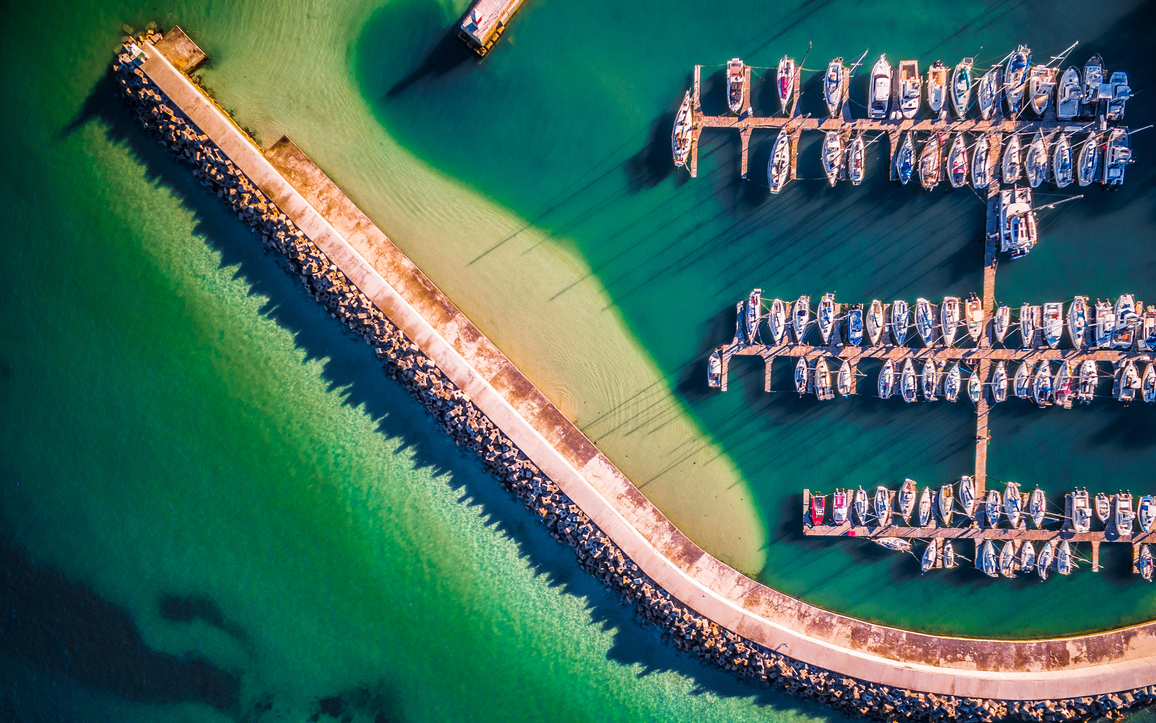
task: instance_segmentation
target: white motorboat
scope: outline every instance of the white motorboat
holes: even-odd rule
[[[796,365],[794,379],[797,392],[801,396],[806,394],[810,385],[810,370],[807,362],[804,357],[799,357]]]
[[[973,146],[972,165],[972,186],[977,189],[984,189],[991,183],[990,141],[987,134],[981,134]]]
[[[1013,380],[1013,393],[1018,398],[1029,398],[1030,394],[1031,384],[1034,369],[1031,361],[1023,361],[1018,367]]]
[[[1031,50],[1021,43],[1008,59],[1004,76],[1004,93],[1007,109],[1010,115],[1014,117],[1021,111],[1025,92],[1027,90],[1029,71],[1031,63]]]
[[[1043,543],[1040,551],[1037,557],[1036,570],[1041,580],[1046,580],[1054,564],[1055,556],[1056,540],[1049,540]]]
[[[902,485],[899,492],[897,507],[901,517],[905,521],[909,521],[915,509],[917,501],[917,483],[913,480],[907,478]]]
[[[1135,517],[1133,506],[1133,498],[1130,492],[1125,491],[1115,495],[1115,508],[1114,523],[1116,532],[1122,536],[1131,536],[1133,532],[1133,524]]]
[[[1102,58],[1099,54],[1095,54],[1088,60],[1083,69],[1082,80],[1083,95],[1082,100],[1088,115],[1093,115],[1100,99],[1100,94],[1104,81],[1104,74]]]
[[[1144,312],[1140,326],[1137,342],[1138,348],[1143,351],[1156,351],[1156,308],[1149,306]]]
[[[940,489],[937,501],[938,514],[944,525],[951,525],[954,512],[954,492],[951,484],[945,484]]]
[[[1135,331],[1141,320],[1135,309],[1135,303],[1133,294],[1122,294],[1118,299],[1114,308],[1114,312],[1116,323],[1111,345],[1114,348],[1126,350],[1133,348],[1135,340]]]
[[[782,343],[786,330],[787,320],[786,305],[781,299],[775,298],[770,305],[770,310],[767,319],[767,325],[775,345]]]
[[[1066,132],[1061,132],[1054,145],[1052,168],[1053,180],[1058,188],[1065,188],[1073,182],[1073,162],[1071,146]]]
[[[877,120],[885,118],[889,110],[891,91],[892,68],[885,55],[881,55],[879,59],[872,68],[868,91],[867,109],[868,118]]]
[[[947,160],[948,180],[953,188],[960,188],[966,185],[969,171],[966,141],[963,133],[957,133],[951,145]]]
[[[1101,523],[1106,525],[1111,516],[1111,504],[1110,497],[1105,493],[1096,493],[1094,500],[1094,510],[1097,518]]]
[[[841,132],[837,130],[829,130],[825,132],[821,156],[822,164],[829,186],[834,187],[843,171],[843,164],[844,152]]]
[[[960,301],[958,297],[949,296],[945,297],[940,308],[940,322],[942,333],[943,344],[948,347],[952,347],[961,319],[961,308]]]
[[[866,527],[868,518],[868,495],[861,485],[854,494],[853,507],[855,515],[861,525]]]
[[[1050,405],[1053,400],[1053,378],[1051,372],[1049,361],[1043,360],[1039,364],[1033,384],[1033,398],[1037,405],[1042,407]]]
[[[961,385],[961,375],[960,368],[958,363],[954,363],[944,377],[944,397],[946,401],[953,403],[957,401]]]
[[[693,128],[692,124],[691,101],[690,92],[686,91],[684,99],[676,115],[672,131],[672,150],[675,167],[683,167],[686,163],[691,147]]]
[[[977,102],[981,117],[985,121],[990,120],[996,107],[999,88],[999,67],[993,67],[979,79],[977,92]]]
[[[1070,407],[1070,400],[1073,394],[1073,379],[1071,365],[1067,359],[1060,362],[1060,367],[1056,375],[1054,385],[1054,395],[1056,403],[1065,407]]]
[[[1043,490],[1037,486],[1031,493],[1029,498],[1028,509],[1029,515],[1035,527],[1038,529],[1042,528],[1046,513],[1046,496]]]
[[[1028,87],[1028,102],[1037,117],[1043,118],[1055,88],[1058,69],[1045,66],[1036,65],[1032,68],[1029,74]]]
[[[865,145],[862,132],[855,136],[850,145],[847,158],[847,175],[853,186],[857,186],[861,184],[864,178],[865,172]]]
[[[1070,120],[1079,115],[1082,92],[1078,70],[1070,65],[1061,76],[1056,88],[1056,104],[1057,120]]]
[[[935,401],[939,380],[940,372],[936,362],[933,360],[929,360],[924,363],[921,375],[921,384],[923,395],[925,401]]]
[[[904,118],[912,119],[918,110],[921,101],[922,79],[918,70],[918,62],[914,60],[901,60],[898,66],[898,80],[899,88],[898,99],[899,111]]]
[[[916,401],[917,387],[916,375],[914,369],[911,359],[905,360],[900,380],[900,391],[905,402],[910,403]]]
[[[928,105],[932,112],[937,115],[946,108],[948,91],[948,67],[938,60],[928,69],[927,86],[927,95]]]
[[[1050,302],[1044,304],[1042,309],[1044,338],[1050,348],[1057,348],[1063,333],[1063,304],[1059,302]]]
[[[952,108],[957,118],[962,119],[966,117],[971,98],[973,58],[964,58],[953,70],[951,79],[950,96]]]
[[[939,558],[938,542],[937,538],[931,538],[927,544],[921,559],[921,575],[934,567]]]
[[[840,525],[845,523],[849,520],[850,500],[850,495],[847,489],[836,489],[833,494],[832,503],[833,524]]]
[[[976,561],[977,568],[990,577],[999,577],[999,570],[996,552],[993,543],[989,540],[984,540],[977,550]]]
[[[1108,133],[1107,140],[1104,146],[1101,183],[1107,188],[1115,188],[1121,186],[1124,180],[1124,173],[1127,165],[1133,162],[1129,141],[1128,132],[1120,128],[1115,128]]]
[[[837,376],[837,389],[840,395],[844,397],[849,397],[852,392],[853,382],[854,377],[849,360],[844,359],[841,364]]]
[[[1029,184],[1033,188],[1037,188],[1046,180],[1048,172],[1048,156],[1047,145],[1041,130],[1037,130],[1027,152],[1024,164],[1024,168]]]
[[[1119,377],[1117,393],[1117,400],[1126,405],[1132,401],[1142,386],[1142,381],[1135,364],[1134,360],[1128,359]]]
[[[961,477],[959,489],[959,493],[960,504],[964,515],[968,518],[972,518],[975,514],[976,494],[976,489],[974,480],[971,476],[965,475]]]
[[[1021,144],[1017,133],[1012,133],[1004,149],[1002,165],[1002,183],[1013,183],[1019,179],[1022,170],[1021,151]]]
[[[1031,203],[1031,191],[1029,187],[1018,186],[1001,190],[999,194],[999,226],[1000,250],[1009,254],[1011,259],[1018,259],[1028,254],[1034,247],[1038,239],[1038,228],[1036,216]]]
[[[1145,403],[1152,403],[1156,402],[1156,366],[1152,363],[1148,363],[1141,377],[1141,389],[1142,397]]]
[[[993,528],[997,527],[1000,519],[1001,513],[1002,499],[1000,493],[994,489],[988,489],[983,509],[986,521],[988,527]]]
[[[1070,575],[1074,566],[1073,563],[1070,545],[1068,540],[1062,540],[1055,555],[1055,560],[1056,570],[1059,574],[1066,575]]]
[[[1142,544],[1137,562],[1137,568],[1141,575],[1145,581],[1151,582],[1153,578],[1153,557],[1148,544]]]
[[[955,568],[957,564],[953,546],[951,540],[944,540],[943,543],[942,564],[945,569],[951,569]]]
[[[972,293],[964,304],[964,321],[969,335],[974,343],[978,343],[984,327],[984,315],[981,298]]]
[[[1070,340],[1074,349],[1083,349],[1088,323],[1088,316],[1087,297],[1076,295],[1068,306],[1067,319],[1067,327]]]
[[[792,307],[791,314],[791,322],[796,341],[803,344],[805,338],[807,329],[810,322],[810,299],[809,295],[801,295]]]
[[[1087,490],[1075,490],[1070,497],[1070,507],[1073,529],[1078,533],[1087,533],[1090,531],[1092,518],[1092,511]]]
[[[1086,187],[1097,180],[1100,156],[1100,135],[1093,131],[1085,140],[1080,149],[1077,161],[1077,181],[1079,186]]]
[[[778,63],[777,74],[777,85],[778,95],[782,110],[786,113],[795,85],[796,67],[794,59],[785,55]]]
[[[978,369],[976,369],[971,372],[968,378],[968,396],[973,405],[978,405],[981,400],[983,388],[983,382]]]
[[[836,118],[842,109],[847,87],[848,74],[847,69],[844,65],[842,57],[837,57],[828,64],[823,83],[824,98],[831,118]]]
[[[1116,329],[1116,317],[1111,304],[1107,301],[1097,300],[1094,308],[1095,312],[1094,316],[1093,343],[1096,348],[1109,348],[1113,335]]]
[[[762,290],[757,288],[752,290],[747,300],[744,314],[745,332],[747,344],[758,344],[758,330],[760,323],[762,311],[761,295]]]
[[[886,526],[891,523],[892,511],[892,492],[884,486],[878,486],[874,498],[874,508],[875,516],[880,526]]]
[[[931,347],[934,338],[935,320],[935,314],[932,304],[926,299],[921,297],[917,299],[915,307],[915,326],[918,334],[924,345],[924,346]]]
[[[1011,326],[1011,309],[1008,305],[1001,304],[994,313],[993,324],[993,333],[996,341],[1002,344]]]
[[[906,185],[910,180],[915,168],[915,153],[913,137],[913,132],[909,131],[905,136],[895,159],[895,171],[898,179],[902,185]]]
[[[1128,78],[1126,73],[1122,71],[1114,71],[1108,83],[1110,90],[1110,96],[1107,102],[1105,116],[1108,121],[1118,122],[1123,119],[1126,102],[1132,97],[1132,91],[1128,84]]]
[[[925,487],[919,498],[918,507],[918,518],[920,527],[927,527],[930,523],[932,519],[932,495],[929,487]]]
[[[904,346],[910,324],[910,313],[908,305],[906,301],[901,299],[897,299],[892,302],[890,313],[891,315],[890,327],[892,336],[896,345]]]
[[[1096,364],[1093,360],[1087,359],[1082,362],[1079,371],[1079,381],[1076,396],[1078,401],[1084,404],[1090,404],[1095,395],[1095,390],[1099,380]]]
[[[1007,397],[1009,379],[1006,368],[1006,363],[1003,359],[997,362],[994,368],[992,380],[992,394],[994,402],[999,403],[1006,401]]]
[[[828,344],[835,324],[834,292],[828,292],[822,297],[817,308],[817,325],[824,345]]]
[[[835,393],[832,390],[830,369],[825,359],[821,358],[816,360],[813,372],[813,386],[816,397],[823,402],[832,399]]]
[[[1018,484],[1012,482],[1008,482],[1005,488],[1004,497],[1004,512],[1008,519],[1009,524],[1013,529],[1018,527],[1021,518],[1022,506],[1022,499]]]
[[[880,372],[877,384],[877,388],[878,396],[883,399],[889,399],[894,390],[895,382],[895,372],[893,360],[889,359],[885,362]]]
[[[779,194],[790,178],[790,157],[791,151],[790,136],[788,131],[785,127],[778,133],[768,164],[768,178],[770,193],[774,195]]]
[[[738,113],[743,109],[744,102],[745,64],[740,58],[734,58],[727,62],[727,90],[728,106],[731,112]]]
[[[938,133],[933,133],[925,143],[920,157],[918,166],[921,185],[930,192],[940,182],[943,169],[942,146]]]
[[[874,346],[879,344],[881,340],[885,325],[883,306],[881,302],[877,299],[872,301],[867,310],[864,320],[865,331],[870,345]]]
[[[1022,572],[1029,573],[1034,570],[1036,559],[1036,555],[1034,546],[1030,540],[1024,542],[1021,547],[1019,555],[1019,567]]]

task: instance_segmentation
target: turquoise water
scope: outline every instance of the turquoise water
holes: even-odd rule
[[[772,381],[780,393],[764,395],[762,362],[736,358],[726,395],[704,389],[704,355],[734,334],[734,303],[755,286],[783,299],[832,290],[848,301],[980,292],[984,204],[971,190],[925,193],[886,182],[884,141],[874,147],[863,187],[828,189],[822,180],[795,182],[774,199],[765,190],[765,170],[773,135],[753,136],[750,183],[740,180],[738,134],[704,132],[698,179],[673,169],[669,151],[669,125],[696,63],[704,63],[704,111],[724,112],[721,63],[738,54],[769,79],[780,55],[806,56],[805,67],[819,70],[834,55],[855,59],[864,49],[930,62],[972,56],[985,67],[1022,40],[1043,56],[1081,40],[1074,63],[1099,50],[1112,68],[1124,67],[1137,90],[1152,82],[1141,29],[1153,28],[1153,4],[1111,3],[1095,16],[1028,5],[965,3],[804,3],[800,4],[730,3],[726,12],[676,11],[664,3],[534,3],[520,15],[501,51],[477,66],[441,37],[449,17],[434,6],[414,2],[388,6],[376,15],[359,41],[358,78],[388,130],[437,166],[514,210],[584,257],[629,325],[695,419],[738,467],[766,526],[765,563],[759,579],[821,606],[892,624],[966,635],[1021,636],[1077,632],[1144,620],[1156,613],[1156,596],[1125,574],[1128,549],[1106,551],[1113,572],[1048,581],[991,582],[969,569],[920,578],[917,562],[846,541],[803,539],[799,531],[801,488],[893,484],[907,476],[935,486],[969,472],[973,465],[974,414],[966,404],[912,405],[864,397],[825,404],[794,398],[790,364],[777,364]],[[1098,190],[1042,216],[1043,241],[1027,260],[1001,264],[995,295],[1007,303],[1116,295],[1127,290],[1153,299],[1152,197],[1149,131],[1134,138],[1137,159],[1124,190],[1111,194]],[[1058,506],[1070,486],[1145,489],[1155,457],[1152,409],[1102,402],[1085,409],[1041,411],[1013,401],[993,413],[989,476],[1047,489]],[[803,139],[799,176],[820,179],[816,136]],[[756,79],[753,92],[757,113],[776,109],[773,84]],[[1142,92],[1127,110],[1134,127],[1148,123],[1152,106]],[[826,113],[818,91],[804,93],[803,112]],[[862,77],[852,87],[852,100],[865,97]]]
[[[387,100],[385,94],[437,41],[454,10],[288,2],[151,5],[77,2],[6,8],[0,54],[9,79],[0,89],[6,153],[0,156],[0,231],[8,267],[0,305],[0,610],[0,717],[9,720],[719,720],[786,720],[830,717],[828,711],[745,686],[676,654],[597,586],[384,376],[364,343],[342,332],[221,205],[160,151],[112,96],[104,73],[125,23],[181,22],[213,57],[205,77],[223,103],[264,141],[284,131],[324,148],[324,166],[357,200],[399,209],[381,223],[414,256],[432,253],[411,219],[437,221],[425,205],[410,208],[371,167],[415,179],[421,169],[388,148],[371,109],[413,150],[554,234],[547,242],[586,257],[691,414],[739,465],[769,529],[764,579],[813,601],[918,627],[1023,634],[1033,630],[1021,608],[1045,630],[1088,628],[1151,615],[1143,589],[1113,577],[1084,578],[1046,596],[1030,584],[1014,592],[972,579],[913,582],[905,565],[838,545],[803,543],[793,536],[799,472],[824,480],[933,475],[967,461],[930,443],[927,421],[966,440],[963,410],[887,410],[888,430],[870,399],[824,409],[755,394],[757,369],[737,370],[727,397],[701,391],[699,354],[728,335],[727,309],[744,286],[837,285],[841,295],[965,291],[974,277],[962,228],[926,247],[925,228],[971,222],[978,206],[961,193],[929,202],[877,185],[866,190],[885,207],[865,212],[842,193],[843,228],[890,250],[871,262],[884,270],[919,247],[918,263],[890,280],[860,278],[833,225],[820,242],[831,260],[815,261],[782,232],[797,223],[734,184],[735,150],[717,138],[694,184],[664,173],[647,149],[667,144],[661,119],[700,55],[730,57],[734,41],[720,20],[703,23],[703,47],[669,44],[686,29],[649,7],[579,17],[562,4],[532,3],[486,65],[439,69]],[[1087,293],[1142,292],[1152,261],[1134,244],[1094,265],[1059,253],[1115,213],[1139,236],[1152,220],[1140,163],[1125,191],[1072,210],[1029,260],[1042,268],[1086,274]],[[1089,455],[1115,476],[1151,463],[1143,410],[1101,408],[1069,415],[1088,431]],[[1050,440],[1059,455],[1074,440],[1047,415],[1001,416],[1034,455]],[[998,465],[1020,475],[1087,474],[1093,462],[1014,459],[1007,444]],[[1024,298],[1053,289],[1017,265],[1000,279]],[[832,214],[817,187],[792,188],[794,213]],[[504,116],[472,94],[452,95],[455,82],[507,91]],[[820,14],[786,10],[793,36],[820,39]],[[621,46],[626,25],[646,29],[642,54]],[[548,216],[539,209],[567,187],[580,192]],[[864,454],[880,438],[904,441],[898,453]],[[713,256],[696,257],[704,239],[725,229]],[[431,142],[438,123],[452,123],[453,144]],[[526,61],[546,48],[558,53],[556,68]],[[502,149],[485,126],[521,140]],[[924,18],[926,35],[950,25],[939,16]],[[356,77],[372,109],[346,91]],[[422,112],[402,123],[399,103]],[[809,467],[826,446],[841,452]],[[597,25],[611,35],[574,35]],[[1130,17],[1124,8],[1101,31]]]

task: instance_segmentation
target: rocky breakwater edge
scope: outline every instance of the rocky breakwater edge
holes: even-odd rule
[[[1059,700],[1007,701],[930,694],[862,681],[794,660],[723,628],[673,599],[633,562],[438,369],[436,365],[383,314],[227,157],[149,80],[134,60],[129,43],[158,42],[162,35],[151,30],[138,38],[127,38],[111,69],[125,100],[144,126],[252,229],[268,247],[282,254],[309,293],[354,333],[363,337],[373,348],[386,373],[404,386],[459,445],[475,453],[485,468],[561,541],[574,551],[580,566],[618,595],[644,625],[653,625],[675,648],[759,685],[776,687],[805,699],[818,701],[853,716],[884,721],[1079,721],[1102,717],[1121,718],[1124,711],[1156,702],[1156,686],[1106,695]]]

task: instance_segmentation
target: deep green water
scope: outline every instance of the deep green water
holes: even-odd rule
[[[1149,591],[1112,573],[1041,586],[988,584],[968,574],[914,581],[910,565],[845,545],[804,543],[794,536],[798,487],[955,475],[968,463],[965,409],[886,409],[865,399],[822,408],[756,392],[759,369],[737,369],[728,396],[708,395],[701,387],[701,352],[730,336],[728,307],[754,283],[788,296],[833,287],[849,299],[978,289],[976,233],[981,206],[965,193],[920,197],[876,183],[856,193],[799,183],[775,205],[736,181],[737,144],[717,136],[704,151],[701,177],[690,184],[664,167],[667,118],[692,65],[740,53],[763,65],[807,40],[850,56],[877,8],[816,4],[813,11],[761,8],[739,31],[724,16],[695,12],[695,21],[647,6],[530,4],[490,61],[431,68],[401,92],[386,94],[436,47],[452,12],[412,3],[391,7],[305,3],[79,3],[5,7],[0,33],[0,114],[6,151],[0,157],[0,233],[8,268],[0,299],[0,716],[6,720],[363,720],[783,720],[826,716],[828,712],[746,687],[680,656],[634,621],[385,378],[364,343],[341,332],[219,204],[166,157],[113,98],[104,73],[125,23],[181,22],[213,56],[209,85],[252,128],[324,141],[327,126],[376,130],[376,122],[336,89],[355,76],[389,131],[433,163],[553,233],[552,241],[584,256],[699,423],[741,467],[771,531],[764,580],[838,610],[923,628],[1009,635],[1089,629],[1152,616]],[[1029,261],[1000,270],[1001,295],[1043,301],[1042,294],[1135,292],[1152,298],[1151,201],[1142,135],[1126,190],[1111,196],[1096,193],[1053,223]],[[1151,413],[1104,406],[1066,413],[1000,412],[991,470],[1026,483],[1138,477],[1152,465]],[[869,43],[895,54],[982,54],[964,41],[975,34],[1002,49],[1027,12],[971,7],[879,24]],[[1099,43],[1111,65],[1124,52],[1108,46],[1151,27],[1150,16],[1125,7],[1082,25],[1079,37]],[[357,133],[334,133],[329,170],[346,188],[365,190],[361,166],[379,158]],[[1049,14],[1029,43],[1060,48],[1075,31]],[[1135,48],[1127,57],[1137,90],[1148,83]],[[1141,94],[1128,113],[1146,119],[1146,96]],[[765,138],[753,165],[765,164]]]

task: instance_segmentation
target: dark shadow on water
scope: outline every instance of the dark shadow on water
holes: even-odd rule
[[[166,620],[176,623],[202,622],[218,629],[240,642],[245,642],[246,636],[241,628],[227,620],[217,604],[209,598],[195,595],[178,596],[171,594],[164,594],[159,601],[160,615]]]
[[[624,166],[630,188],[634,192],[655,187],[664,181],[676,170],[673,160],[671,144],[671,137],[676,111],[670,111],[658,117],[653,123],[644,147],[628,159]]]
[[[480,64],[480,59],[456,34],[457,29],[456,25],[443,34],[441,38],[424,59],[420,65],[394,84],[386,94],[386,98],[394,98],[416,83],[427,80],[435,80],[448,74],[452,71],[469,63]]]

